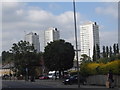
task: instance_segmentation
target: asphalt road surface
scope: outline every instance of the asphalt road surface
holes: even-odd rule
[[[41,85],[37,83],[33,82],[31,82],[20,80],[3,80],[2,83],[2,88],[53,88],[51,86]]]
[[[65,85],[61,82],[63,81],[55,80],[37,80],[34,82],[27,81],[23,80],[2,80],[2,86],[3,90],[5,88],[78,88],[78,85]],[[93,86],[85,85],[81,85],[81,88],[93,88],[91,89],[95,88],[106,89],[106,87],[104,86]]]

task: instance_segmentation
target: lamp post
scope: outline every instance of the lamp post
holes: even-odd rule
[[[80,81],[79,68],[78,55],[78,51],[77,38],[77,28],[76,21],[76,17],[75,4],[75,0],[73,0],[73,4],[74,14],[74,20],[75,32],[75,37],[76,49],[76,53],[77,65],[77,69],[78,81],[78,88],[80,88]]]
[[[26,63],[26,69],[25,67],[26,75],[26,81],[28,81],[28,66],[27,68],[28,65]]]

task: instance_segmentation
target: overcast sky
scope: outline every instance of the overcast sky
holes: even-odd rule
[[[50,27],[55,27],[59,29],[60,31],[60,38],[72,43],[74,46],[75,41],[74,36],[74,32],[73,9],[72,2],[11,2],[4,2],[2,5],[2,51],[4,50],[8,51],[12,46],[13,43],[16,43],[21,40],[24,40],[24,37],[25,33],[33,32],[38,33],[40,37],[41,49],[42,51],[43,49],[43,31],[48,29]],[[100,34],[100,44],[101,46],[105,45],[112,46],[113,44],[118,42],[118,3],[108,2],[76,2],[77,23],[78,38],[78,42],[80,42],[80,32],[79,25],[87,21],[90,21],[97,22],[97,24],[101,27],[99,28]]]

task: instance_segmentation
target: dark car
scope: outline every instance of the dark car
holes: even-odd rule
[[[72,75],[74,76],[71,76],[65,79],[63,82],[65,85],[70,84],[70,85],[73,84],[77,84],[78,82],[78,76],[76,75]],[[86,79],[84,77],[80,76],[80,83],[84,85],[86,84]]]
[[[41,80],[45,79],[49,79],[48,75],[42,75],[38,78]]]
[[[10,77],[10,76],[6,74],[2,76],[2,79],[9,79]]]

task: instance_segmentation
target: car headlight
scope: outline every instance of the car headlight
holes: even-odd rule
[[[69,81],[69,79],[66,79],[66,81]]]

